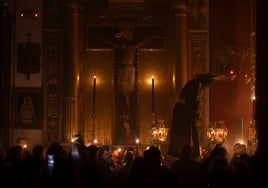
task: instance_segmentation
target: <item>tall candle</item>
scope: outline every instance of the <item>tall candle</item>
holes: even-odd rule
[[[154,78],[152,75],[152,112],[153,114],[155,110],[154,107],[155,109],[154,98]]]
[[[139,154],[139,139],[136,139],[136,156],[140,155]]]
[[[255,103],[256,105],[255,101],[256,103],[255,98],[254,96],[253,101],[253,118],[254,122],[256,117],[255,116],[255,110],[256,106]]]
[[[96,90],[96,76],[94,76],[93,90],[93,114],[95,114],[95,104]]]

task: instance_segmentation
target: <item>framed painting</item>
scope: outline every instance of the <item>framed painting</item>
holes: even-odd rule
[[[15,120],[14,124],[14,128],[21,129],[40,129],[43,127],[41,113],[42,115],[42,102],[41,89],[39,88],[16,88],[14,91],[14,120]]]

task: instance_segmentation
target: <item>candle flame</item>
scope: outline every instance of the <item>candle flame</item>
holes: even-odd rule
[[[94,144],[98,143],[97,142],[97,139],[94,139]]]

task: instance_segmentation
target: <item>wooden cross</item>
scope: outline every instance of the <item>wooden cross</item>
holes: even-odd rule
[[[32,33],[28,32],[26,35],[28,39],[28,42],[30,42],[30,38],[32,35]]]

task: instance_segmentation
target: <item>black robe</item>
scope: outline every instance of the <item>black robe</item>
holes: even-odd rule
[[[203,86],[203,82],[196,78],[187,82],[181,91],[179,96],[180,100],[175,105],[173,111],[172,118],[172,122],[170,134],[168,150],[168,154],[175,157],[181,157],[181,150],[182,146],[186,144],[190,144],[193,148],[193,156],[198,158],[199,154],[199,145],[197,128],[195,122],[198,117],[198,112],[199,102],[197,97],[199,93]]]

